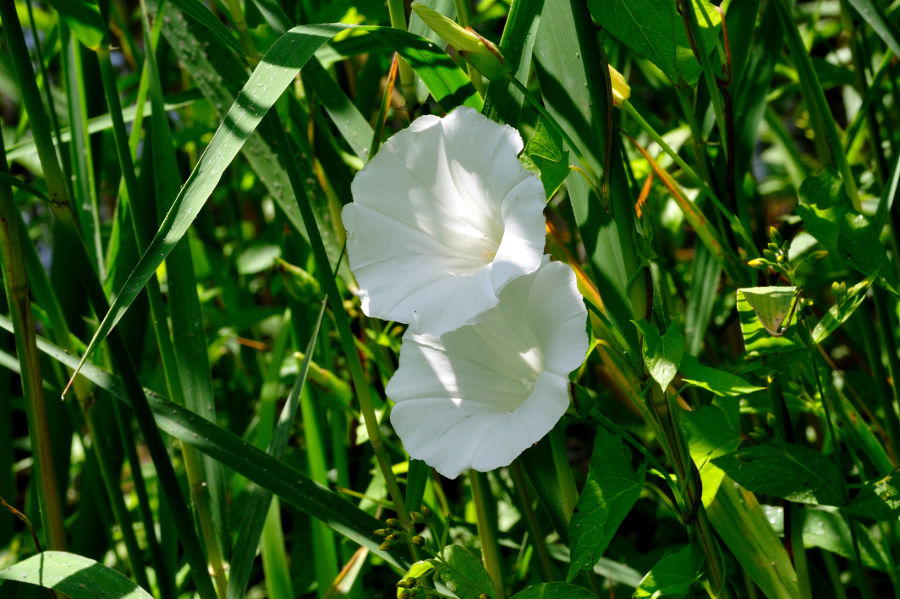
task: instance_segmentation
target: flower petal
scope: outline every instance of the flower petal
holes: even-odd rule
[[[544,191],[538,179],[522,167],[515,155],[522,149],[522,140],[514,129],[493,122],[473,110],[462,106],[442,119],[432,116],[418,118],[409,128],[391,137],[351,184],[354,202],[344,207],[343,220],[347,233],[350,267],[358,281],[364,310],[368,315],[411,324],[415,331],[437,335],[467,323],[496,304],[497,294],[511,279],[539,268],[544,244]]]
[[[568,373],[583,361],[589,343],[585,329],[586,312],[571,268],[561,263],[545,263],[537,272],[512,280],[500,294],[498,305],[480,316],[472,325],[463,326],[437,337],[407,330],[400,348],[400,366],[388,384],[385,392],[395,403],[390,419],[410,456],[423,460],[451,479],[467,468],[486,470],[508,465],[515,457],[546,434],[560,418],[569,404]]]

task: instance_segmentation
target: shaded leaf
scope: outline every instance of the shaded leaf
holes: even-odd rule
[[[765,494],[800,503],[840,506],[844,504],[841,475],[832,461],[816,451],[800,445],[776,442],[749,447],[730,454],[713,459],[713,463],[745,488],[757,494]]]
[[[719,396],[736,397],[764,390],[764,387],[752,385],[742,378],[734,374],[700,364],[694,356],[687,354],[682,357],[679,371],[683,376],[683,381],[687,384],[703,388]]]
[[[597,595],[583,587],[576,586],[572,584],[559,582],[551,582],[532,586],[521,591],[515,594],[511,599],[597,599]]]
[[[98,3],[94,0],[50,0],[50,3],[59,14],[61,18],[80,42],[90,49],[96,49],[104,43],[106,27]]]
[[[690,47],[682,18],[678,12],[674,1],[661,3],[656,0],[590,0],[588,4],[594,21],[636,52],[648,58],[674,83],[681,78],[691,84],[697,81],[702,69]],[[706,49],[712,49],[720,21],[720,15],[713,5],[703,0],[694,0],[695,10]],[[712,22],[713,28],[708,27],[702,11],[706,12]],[[702,3],[703,9],[698,7]]]
[[[443,551],[443,559],[436,571],[436,577],[442,582],[453,592],[462,598],[477,597],[482,593],[491,598],[496,597],[493,584],[480,559],[460,545],[451,545]]]
[[[662,558],[643,579],[633,595],[635,599],[665,597],[683,597],[687,595],[695,584],[701,580],[703,568],[703,562],[693,545],[687,545],[681,549]]]
[[[702,484],[702,500],[704,505],[708,505],[713,500],[724,476],[724,472],[712,463],[713,459],[732,452],[740,446],[739,404],[734,401],[724,401],[722,406],[715,402],[696,411],[686,411],[682,413],[680,423],[687,434],[690,454],[699,471]]]
[[[632,466],[631,452],[621,436],[612,433],[601,427],[597,430],[588,478],[580,496],[570,525],[571,559],[567,580],[572,581],[581,570],[592,567],[599,559],[610,543],[616,531],[639,497],[644,484],[645,464],[641,464],[636,471]]]
[[[860,490],[846,508],[850,513],[882,521],[897,521],[900,517],[900,474],[900,469],[896,469],[888,475],[878,480],[868,482]]]

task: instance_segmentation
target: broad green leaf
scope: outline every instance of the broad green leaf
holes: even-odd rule
[[[683,597],[689,594],[692,587],[701,580],[703,571],[703,562],[693,545],[687,545],[681,549],[664,557],[656,563],[643,579],[633,595],[634,599],[642,599],[664,597]]]
[[[734,374],[700,364],[694,356],[685,354],[682,358],[678,371],[683,375],[683,383],[703,388],[719,396],[730,397],[736,397],[764,390],[764,387],[752,385],[742,378]]]
[[[680,78],[693,85],[698,79],[702,68],[690,48],[682,17],[678,12],[674,1],[659,2],[655,0],[589,0],[588,5],[595,22],[636,52],[648,58],[671,80],[677,83]],[[720,16],[715,7],[705,0],[693,0],[698,21],[701,27],[705,47],[711,50],[718,34]],[[712,22],[713,28],[708,27],[699,7],[700,3]]]
[[[702,484],[702,502],[707,507],[713,499],[724,476],[724,472],[712,463],[713,459],[732,452],[739,447],[741,440],[738,403],[733,400],[716,401],[695,411],[686,411],[681,414],[680,423],[687,434],[690,454],[699,471]]]
[[[491,598],[495,597],[495,592],[493,584],[480,559],[463,547],[455,544],[446,547],[443,553],[443,559],[436,568],[436,577],[458,596],[476,598],[483,594]]]
[[[738,290],[756,314],[763,327],[769,334],[777,337],[783,335],[791,323],[795,308],[798,293],[796,287],[790,286],[772,286],[768,287],[758,287],[742,288]]]
[[[598,599],[597,595],[585,588],[568,583],[558,582],[550,582],[529,587],[515,594],[511,599]]]
[[[747,352],[759,351],[764,353],[785,352],[800,349],[801,345],[795,338],[796,334],[791,327],[793,317],[789,320],[781,321],[780,327],[785,327],[779,336],[772,335],[766,328],[758,313],[745,296],[742,289],[738,289],[736,307],[738,311],[745,348]],[[767,324],[772,324],[780,309],[777,301],[773,303],[772,309],[764,302],[756,304],[762,306],[764,310],[763,315],[768,319]],[[776,288],[748,288],[754,293],[758,296],[760,292],[751,290],[770,289],[784,289],[775,287]]]
[[[777,442],[772,442],[742,449],[730,454],[713,459],[713,463],[724,471],[730,477],[747,489],[758,494],[765,494],[800,503],[840,506],[844,504],[844,494],[840,472],[831,460],[816,451],[800,445]]]
[[[55,590],[74,599],[152,599],[152,595],[121,574],[91,559],[70,553],[57,551],[45,551],[15,564],[0,571],[0,580],[16,581]]]
[[[888,475],[878,480],[867,482],[847,506],[848,512],[876,520],[891,521],[900,521],[900,469],[896,469]]]
[[[547,198],[551,198],[568,176],[570,170],[567,150],[563,150],[560,136],[544,124],[543,120],[539,119],[535,134],[525,147],[523,157],[530,159],[539,172],[541,181],[544,187]]]
[[[636,471],[632,464],[631,451],[621,436],[612,433],[601,427],[597,430],[588,478],[579,498],[570,526],[569,535],[571,542],[571,558],[567,580],[572,581],[581,570],[590,568],[597,562],[612,540],[616,531],[639,497],[644,484],[645,464],[641,464]]]
[[[105,33],[106,27],[98,3],[94,0],[51,0],[50,3],[57,11],[64,22],[70,28],[77,39],[88,48],[94,50],[101,46],[105,40]]]
[[[799,192],[802,202],[796,206],[796,211],[803,221],[806,228],[835,258],[847,264],[867,277],[877,273],[878,282],[890,290],[894,290],[895,280],[892,269],[882,268],[887,260],[886,248],[879,242],[878,234],[868,217],[856,211],[848,198],[841,180],[833,171],[827,169],[820,174],[807,178],[801,185]]]
[[[660,386],[664,393],[677,373],[684,354],[684,341],[680,331],[675,323],[671,324],[664,335],[660,336],[655,327],[647,321],[640,321],[635,324],[641,331],[643,335],[642,351],[644,362],[651,376]]]

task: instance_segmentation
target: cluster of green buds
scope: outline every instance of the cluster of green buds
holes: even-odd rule
[[[753,268],[760,269],[769,269],[789,277],[790,265],[788,250],[788,246],[785,242],[781,234],[776,227],[772,226],[769,230],[770,241],[762,252],[762,257],[751,260],[747,264]]]
[[[418,534],[417,535],[414,529],[405,527],[397,518],[389,518],[385,520],[386,528],[376,529],[373,534],[379,537],[384,537],[384,541],[378,546],[385,551],[389,550],[394,546],[400,543],[411,543],[419,548],[425,545],[425,538]],[[414,511],[410,512],[411,525],[413,525],[427,522],[431,515],[430,509],[423,505],[420,511]]]

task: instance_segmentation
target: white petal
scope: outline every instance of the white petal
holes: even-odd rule
[[[496,304],[496,295],[511,279],[539,268],[544,244],[544,191],[538,179],[523,168],[516,157],[523,144],[516,130],[493,122],[471,109],[462,107],[442,119],[432,116],[419,118],[409,128],[391,137],[351,184],[354,201],[343,209],[351,271],[356,276],[366,314],[409,324],[420,333],[440,334],[469,322]]]
[[[479,317],[474,324],[461,327],[437,337],[407,331],[400,349],[400,366],[386,387],[387,396],[395,402],[390,419],[410,456],[423,460],[451,479],[467,468],[486,470],[508,465],[515,457],[546,434],[563,414],[569,404],[568,373],[583,361],[589,343],[585,329],[586,312],[571,268],[561,263],[545,263],[537,272],[512,280],[499,295],[499,304]]]

